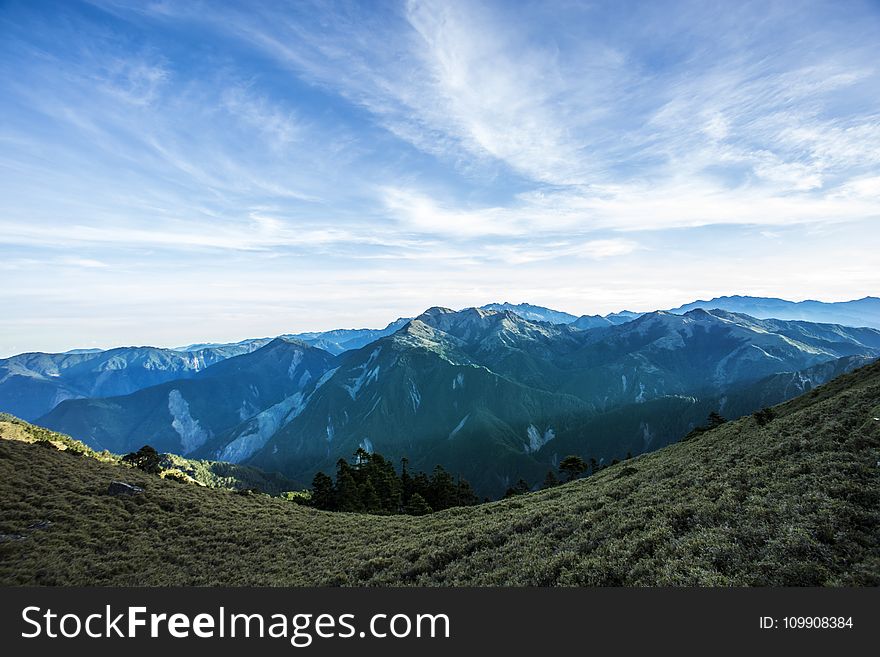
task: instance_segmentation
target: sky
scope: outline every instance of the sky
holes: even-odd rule
[[[530,302],[577,314],[652,310],[727,294],[842,300],[880,294],[880,4],[873,2],[486,2],[468,1],[336,2],[63,1],[3,0],[0,6],[0,354],[140,344],[168,346],[345,327],[378,327],[433,306],[459,308],[493,302]]]

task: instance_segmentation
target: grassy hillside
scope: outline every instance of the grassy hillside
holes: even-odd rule
[[[174,470],[186,476],[181,479],[207,487],[240,490],[254,489],[274,495],[299,489],[299,485],[277,473],[266,473],[253,467],[216,461],[190,459],[174,454],[164,454],[161,464],[163,476]],[[122,467],[127,467],[121,461],[121,456],[107,451],[97,452],[83,443],[64,434],[31,424],[8,414],[0,413],[0,438],[4,439],[37,444],[41,447],[51,447],[80,456],[85,456]]]
[[[320,512],[264,495],[247,495],[180,484],[109,463],[16,441],[0,440],[0,582],[7,584],[226,585],[370,584],[376,585],[880,585],[880,419],[880,364],[875,362],[776,408],[775,419],[761,427],[752,416],[728,423],[692,439],[610,467],[585,480],[508,500],[420,517],[380,517]],[[119,478],[146,487],[146,493],[132,497],[108,497],[107,483]]]

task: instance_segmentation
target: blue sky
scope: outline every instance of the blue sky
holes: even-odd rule
[[[0,3],[0,300],[0,353],[126,344],[172,345],[350,326],[380,326],[433,305],[460,307],[504,300],[538,303],[576,314],[671,307],[694,299],[732,293],[839,300],[880,293],[880,6],[875,2],[339,2],[11,1]]]

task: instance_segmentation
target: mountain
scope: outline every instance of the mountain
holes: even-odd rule
[[[739,314],[698,309],[681,315],[660,311],[645,314],[629,323],[583,332],[583,345],[578,352],[565,356],[570,368],[558,391],[578,395],[603,410],[617,404],[642,401],[666,395],[690,395],[707,391],[718,393],[730,386],[782,372],[794,372],[827,361],[847,356],[880,356],[880,330],[775,320],[760,320]]]
[[[339,457],[348,457],[359,447],[396,459],[407,457],[416,469],[429,469],[438,463],[470,480],[480,494],[497,495],[521,477],[534,482],[569,452],[606,460],[661,447],[700,423],[712,409],[740,415],[755,410],[760,399],[784,400],[798,389],[780,377],[764,385],[763,392],[751,389],[769,377],[796,372],[816,383],[842,369],[810,369],[848,357],[860,362],[880,356],[880,330],[794,321],[764,320],[725,311],[692,310],[682,316],[658,310],[623,324],[581,330],[573,325],[529,321],[512,311],[431,308],[396,332],[336,357],[301,342],[278,340],[257,351],[213,366],[189,380],[173,381],[123,397],[65,402],[39,421],[96,447],[118,452],[132,451],[148,441],[159,449],[207,459],[246,463],[308,482],[317,470],[332,471]]]
[[[0,562],[0,585],[406,586],[876,586],[880,583],[877,529],[880,525],[880,493],[876,464],[880,438],[880,363],[873,363],[773,409],[772,419],[760,423],[750,416],[726,423],[698,436],[606,468],[574,482],[498,502],[448,510],[424,516],[376,516],[321,512],[268,496],[247,496],[170,481],[133,469],[14,440],[0,440],[0,510],[3,558]],[[143,495],[117,498],[103,493],[114,479],[144,487]]]
[[[28,420],[39,418],[65,399],[102,397],[127,394],[166,381],[191,377],[210,366],[231,357],[250,352],[266,344],[269,340],[251,340],[236,344],[207,347],[190,351],[181,351],[148,347],[123,347],[107,350],[76,350],[61,354],[39,353],[27,353],[0,360],[0,410]]]
[[[391,334],[400,329],[409,322],[409,318],[399,318],[382,329],[338,329],[321,332],[314,332],[285,335],[281,337],[297,339],[335,355],[349,350],[358,349],[380,338]]]
[[[583,315],[570,324],[575,328],[586,330],[594,328],[608,327],[616,323],[605,317],[598,315]]]
[[[569,325],[528,322],[513,312],[432,308],[401,330],[360,350],[346,353],[309,396],[302,412],[252,456],[250,462],[265,470],[279,470],[297,479],[307,478],[316,470],[332,471],[337,459],[361,447],[396,459],[406,455],[417,469],[437,462],[467,478],[484,494],[497,494],[521,476],[536,477],[568,452],[608,459],[625,455],[618,429],[623,418],[627,425],[627,448],[641,452],[665,444],[694,426],[737,390],[783,372],[796,372],[845,357],[876,358],[880,353],[880,331],[796,322],[777,322],[718,312],[694,311],[683,316],[663,312],[651,313],[626,324],[582,332]],[[750,412],[756,408],[743,404],[738,412]],[[219,458],[216,452],[203,457]]]
[[[707,310],[718,309],[745,314],[758,318],[770,318],[841,324],[849,326],[880,328],[880,298],[871,296],[856,300],[841,302],[823,302],[811,300],[795,302],[774,298],[743,296],[724,296],[705,301],[697,301],[669,310],[673,313],[682,314],[697,308],[702,308]]]
[[[548,322],[554,324],[568,324],[575,321],[577,317],[568,313],[526,303],[514,304],[506,302],[502,303],[491,303],[480,307],[481,310],[502,311],[507,311],[512,312],[525,319],[531,321],[535,321]]]
[[[282,423],[285,415],[294,411],[302,401],[302,391],[312,382],[321,378],[333,361],[333,355],[299,341],[278,338],[255,351],[222,361],[188,378],[170,381],[123,396],[104,398],[68,400],[61,403],[40,420],[40,424],[75,437],[94,448],[124,454],[148,443],[159,450],[187,455],[212,442],[216,436],[271,409]]]
[[[472,309],[458,312],[434,307],[409,323],[405,328],[362,349],[344,354],[337,366],[315,387],[302,413],[268,441],[250,462],[268,470],[279,470],[302,478],[320,468],[331,469],[340,456],[348,456],[360,446],[369,451],[376,449],[393,457],[410,456],[416,469],[431,458],[460,472],[488,458],[511,469],[523,455],[523,438],[532,422],[571,413],[584,406],[577,398],[531,387],[522,381],[542,374],[534,369],[544,350],[558,347],[554,338],[561,328],[528,322],[513,314]],[[542,439],[531,426],[535,448]],[[482,488],[498,487],[494,478]],[[488,467],[484,473],[494,473],[495,467]]]
[[[250,338],[234,343],[198,343],[174,348],[174,351],[195,352],[209,349],[214,350],[218,350],[235,355],[239,355],[243,353],[247,353],[261,347],[270,342],[272,338]]]
[[[615,325],[623,324],[634,320],[642,316],[645,313],[639,313],[625,310],[619,312],[607,314],[605,317],[608,321]]]

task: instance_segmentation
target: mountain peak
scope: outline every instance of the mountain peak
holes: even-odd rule
[[[479,307],[480,310],[488,311],[507,312],[511,312],[520,317],[529,321],[540,321],[555,324],[568,324],[575,321],[577,317],[568,313],[541,306],[525,303],[513,304],[506,301],[502,303],[490,303]]]

